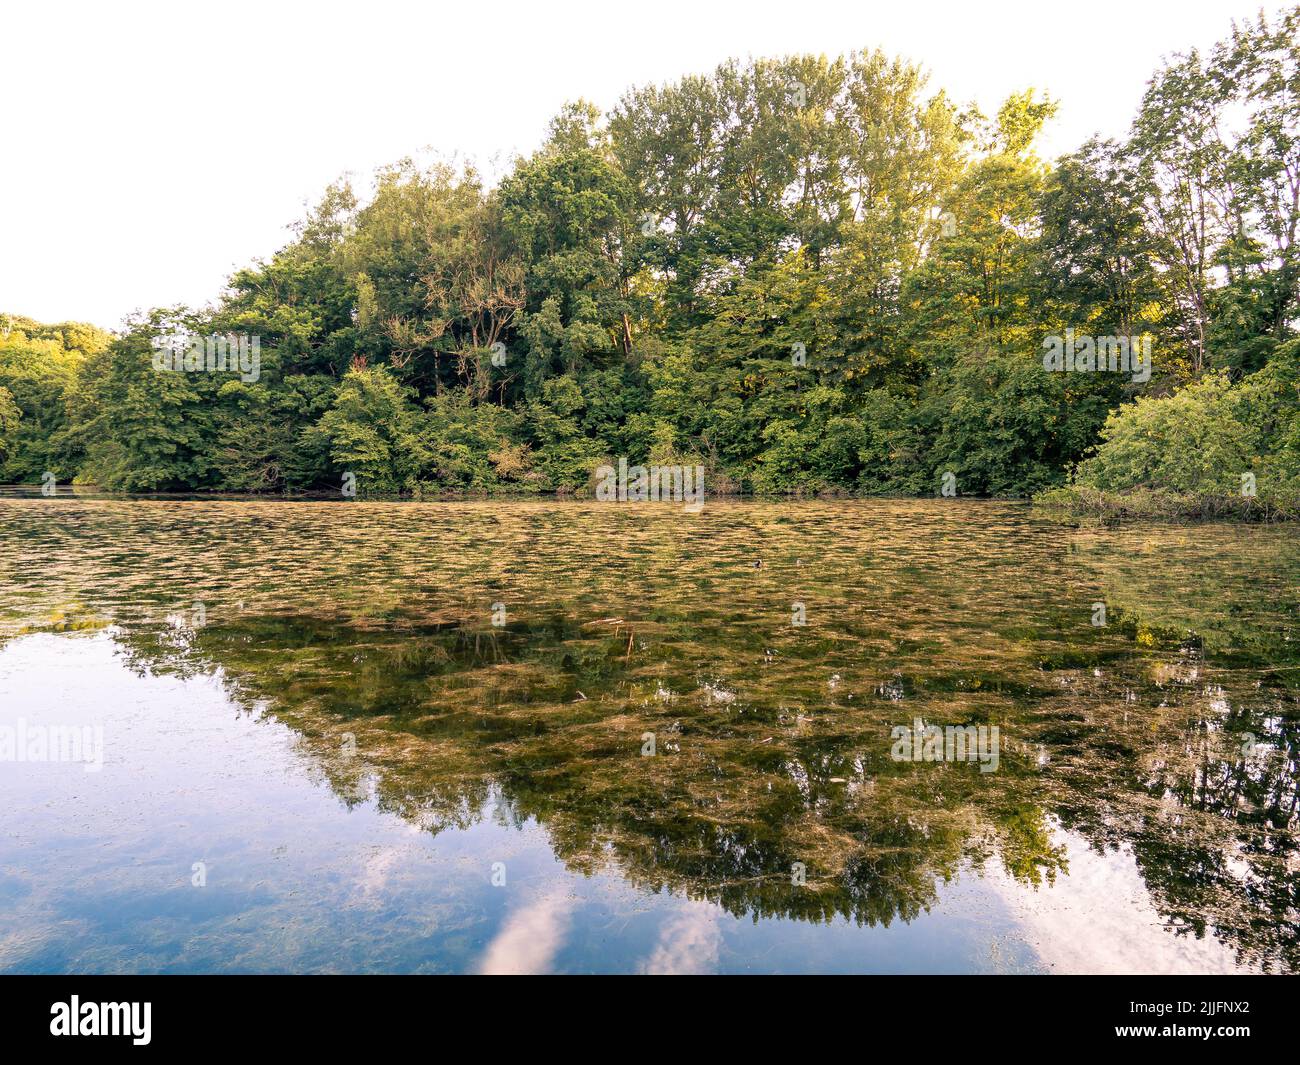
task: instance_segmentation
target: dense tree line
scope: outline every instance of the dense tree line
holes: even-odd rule
[[[277,491],[333,488],[351,471],[363,493],[588,489],[595,467],[614,458],[704,464],[711,489],[932,494],[951,470],[963,494],[1026,495],[1071,481],[1101,489],[1228,490],[1243,470],[1258,470],[1261,494],[1300,488],[1300,250],[1300,8],[1238,26],[1209,53],[1180,55],[1153,76],[1125,141],[1093,141],[1049,166],[1033,147],[1056,105],[1030,91],[1012,96],[990,117],[930,90],[919,68],[877,53],[728,62],[712,73],[628,92],[610,113],[572,104],[553,121],[546,142],[491,188],[471,166],[397,164],[381,172],[364,201],[346,180],[331,187],[278,255],[236,273],[214,307],[154,309],[114,337],[83,326],[47,327],[11,316],[0,325],[0,480],[35,481],[45,471],[112,489]],[[1047,373],[1043,339],[1070,329],[1095,336],[1151,336],[1154,370],[1147,381],[1114,372]],[[157,372],[156,337],[181,333],[259,336],[260,374]]]

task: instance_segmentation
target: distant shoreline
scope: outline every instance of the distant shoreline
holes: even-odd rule
[[[1182,494],[1146,489],[1124,493],[1059,487],[1028,496],[959,496],[943,499],[938,496],[860,494],[842,490],[795,493],[722,492],[707,496],[707,502],[802,503],[854,502],[919,502],[924,501],[1022,505],[1047,519],[1061,522],[1098,521],[1109,524],[1133,521],[1254,524],[1300,521],[1300,500],[1263,499],[1222,494]],[[248,493],[185,491],[137,493],[115,492],[88,485],[60,486],[53,497],[44,497],[38,484],[0,485],[0,501],[15,499],[61,499],[150,502],[418,503],[497,502],[600,503],[589,491],[451,491],[434,494],[364,494],[349,499],[334,491]],[[647,505],[633,501],[612,504],[623,508]],[[666,501],[648,505],[671,509],[674,503]]]

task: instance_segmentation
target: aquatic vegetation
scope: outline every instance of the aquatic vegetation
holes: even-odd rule
[[[313,504],[30,500],[0,502],[6,573],[0,618],[8,635],[29,631],[57,599],[113,621],[116,640],[138,671],[216,676],[241,706],[289,725],[342,802],[374,801],[430,833],[469,826],[484,814],[543,825],[555,854],[580,874],[612,870],[639,889],[713,901],[735,915],[885,924],[916,919],[956,875],[993,869],[1028,886],[1070,875],[1052,825],[1064,825],[1104,853],[1133,852],[1151,897],[1176,934],[1223,937],[1249,966],[1293,969],[1300,965],[1296,750],[1300,744],[1299,548],[1280,526],[1063,530],[1023,506],[966,502],[708,503],[701,513],[583,503]],[[995,771],[970,761],[897,759],[891,732],[915,722],[1000,735]],[[51,560],[41,581],[27,578],[23,560]]]

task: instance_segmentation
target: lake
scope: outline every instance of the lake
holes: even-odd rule
[[[1072,527],[1046,522],[1025,505],[974,501],[707,501],[699,514],[673,505],[559,501],[406,503],[61,498],[0,498],[0,970],[11,972],[1293,972],[1300,969],[1300,773],[1300,541],[1293,527],[1239,525]]]

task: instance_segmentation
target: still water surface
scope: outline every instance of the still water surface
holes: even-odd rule
[[[504,971],[611,972],[1208,972],[1300,970],[1300,773],[1300,543],[1292,527],[1191,526],[1059,527],[1016,505],[967,501],[708,503],[699,515],[675,507],[546,502],[402,504],[58,499],[0,499],[0,729],[102,728],[102,765],[0,759],[0,970],[21,972]],[[893,729],[917,723],[998,728],[997,765],[895,760]]]

